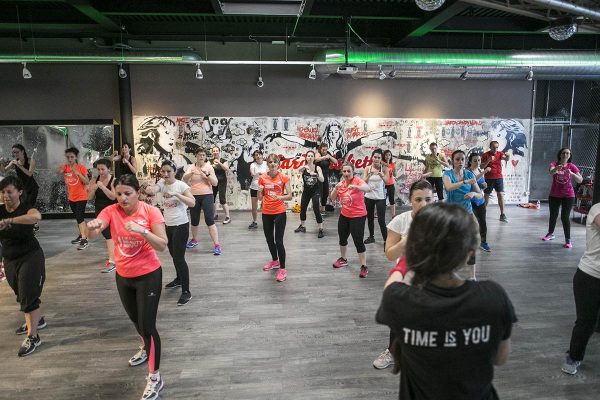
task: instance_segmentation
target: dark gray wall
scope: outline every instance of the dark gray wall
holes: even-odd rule
[[[34,64],[29,64],[28,68],[32,74],[32,78],[28,80],[22,79],[22,64],[0,64],[0,120],[59,120],[82,119],[119,119],[117,73],[116,65]]]
[[[174,65],[170,66],[146,65],[132,66],[132,90],[134,115],[204,115],[255,116],[332,115],[374,117],[467,118],[497,117],[530,118],[532,83],[525,81],[395,80],[361,80],[343,79],[333,76],[323,80],[308,80],[309,66],[263,66],[262,71],[265,87],[259,88],[255,85],[258,75],[258,66],[207,66],[202,68],[205,79],[195,80],[195,66]]]
[[[350,80],[332,76],[327,79],[312,81],[307,78],[309,66],[263,66],[264,88],[258,88],[255,84],[258,74],[258,66],[203,66],[204,80],[195,80],[195,65],[131,65],[133,115],[208,115],[253,116],[334,115],[370,117],[477,118],[494,116],[498,117],[531,118],[531,83],[526,81],[392,80]],[[21,78],[21,65],[0,65],[0,120],[119,119],[117,73],[115,65],[62,65],[34,64],[28,65],[34,77],[28,81]]]

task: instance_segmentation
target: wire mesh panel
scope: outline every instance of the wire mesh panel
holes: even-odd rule
[[[600,128],[597,126],[589,126],[585,127],[579,127],[571,128],[570,137],[570,146],[572,154],[572,162],[582,170],[583,177],[586,178],[593,174],[595,167],[598,141],[600,134]]]
[[[570,122],[571,110],[571,100],[573,92],[573,81],[538,81],[536,87],[536,107],[535,114],[536,122]]]
[[[548,174],[549,163],[556,160],[556,155],[558,151],[562,146],[563,136],[562,131],[563,125],[534,125],[533,149],[531,161],[530,196],[530,200],[547,199],[551,184],[551,180]]]
[[[591,123],[596,123],[600,122],[600,82],[596,81],[577,81],[575,84],[575,91],[573,103],[573,123],[580,123],[584,124]]]

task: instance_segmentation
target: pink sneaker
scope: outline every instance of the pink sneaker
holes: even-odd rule
[[[263,266],[263,271],[268,271],[274,269],[278,269],[280,268],[280,264],[278,260],[275,260],[271,261]]]
[[[279,270],[276,277],[276,281],[281,282],[286,281],[287,271],[286,269],[279,269]],[[279,268],[279,265],[278,266]]]
[[[550,241],[555,239],[555,235],[551,233],[549,233],[545,235],[541,240],[546,241]]]
[[[339,268],[344,267],[348,265],[347,259],[340,257],[333,263],[333,268]]]
[[[367,267],[363,265],[360,269],[359,276],[361,278],[366,278],[368,274],[368,269]]]
[[[567,240],[563,246],[565,248],[569,249],[573,247],[571,240]]]

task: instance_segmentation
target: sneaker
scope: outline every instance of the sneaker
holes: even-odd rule
[[[374,368],[379,369],[385,369],[393,365],[394,365],[394,359],[392,355],[388,349],[387,349],[379,355],[374,361],[373,364]]]
[[[555,239],[555,235],[551,233],[547,233],[542,239],[541,237],[541,240],[546,241],[550,241]]]
[[[364,240],[364,244],[370,244],[375,243],[375,240],[373,236],[369,236],[368,238]]]
[[[216,256],[217,256],[221,255],[222,249],[221,251],[221,246],[220,244],[216,244],[214,247],[214,253],[212,253]]]
[[[77,250],[82,250],[86,249],[89,245],[89,243],[87,239],[81,239],[78,248],[77,246]]]
[[[25,323],[20,326],[20,327],[16,329],[15,334],[18,335],[22,335],[27,333],[27,327]],[[43,329],[48,325],[45,321],[44,316],[42,316],[39,320],[37,329],[39,330]]]
[[[323,229],[319,229],[318,234],[318,238],[322,238],[326,235],[324,235],[324,231]]]
[[[487,242],[481,242],[480,245],[480,249],[487,252],[491,252],[491,248],[489,246]]]
[[[128,361],[129,365],[133,367],[141,364],[147,361],[147,354],[143,345],[140,345],[138,352],[135,353]]]
[[[186,245],[186,248],[191,249],[189,248],[193,248],[197,246],[198,246],[199,242],[195,239],[191,238]]]
[[[165,288],[168,289],[179,287],[181,287],[181,283],[179,279],[177,278],[175,279],[169,283],[165,285]]]
[[[229,217],[225,217],[224,222],[223,220],[223,224],[229,224],[231,222],[231,218]]]
[[[306,228],[302,225],[301,225],[296,229],[293,231],[296,233],[302,232],[304,233],[306,232]]]
[[[368,269],[367,267],[363,265],[360,269],[359,276],[361,278],[366,278],[368,274]]]
[[[183,306],[187,304],[192,298],[192,296],[190,292],[188,291],[182,293],[177,303],[177,306]]]
[[[271,261],[263,266],[263,271],[266,271],[274,269],[278,269],[280,268],[280,264],[278,260],[275,260]]]
[[[562,366],[561,369],[563,372],[571,375],[575,375],[578,371],[578,367],[581,365],[581,361],[573,361],[569,355],[567,355],[565,361]]]
[[[508,222],[507,218],[505,214],[501,214],[500,217],[499,221],[500,220],[502,222]]]
[[[564,245],[562,246],[565,248],[569,249],[573,247],[572,243],[570,239],[567,239]]]
[[[107,261],[104,266],[104,267],[101,271],[101,273],[109,273],[115,270],[116,268],[116,266],[114,262],[112,261]]]
[[[72,240],[71,239],[71,244],[79,244],[81,240],[81,235],[78,236],[78,237]]]
[[[248,229],[257,229],[258,227],[257,223],[253,221],[248,227]]]
[[[279,269],[279,270],[276,277],[276,281],[281,282],[285,281],[287,276],[287,270],[285,269]]]
[[[339,268],[343,267],[348,266],[348,264],[347,259],[340,257],[333,263],[333,268]]]
[[[34,336],[27,336],[23,342],[18,352],[18,356],[20,357],[24,357],[34,352],[36,348],[42,344],[42,342],[38,335]]]
[[[154,379],[151,375],[147,377],[147,384],[142,396],[141,400],[154,400],[158,398],[160,392],[164,386],[164,382],[158,373]]]

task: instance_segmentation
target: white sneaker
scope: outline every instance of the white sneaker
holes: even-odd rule
[[[158,373],[155,379],[150,376],[147,377],[147,384],[142,396],[141,400],[154,400],[158,398],[160,392],[164,385],[164,382]]]
[[[374,360],[373,365],[376,369],[384,369],[394,365],[394,359],[392,355],[388,349],[387,349],[383,352]]]
[[[128,362],[130,366],[136,366],[141,364],[145,362],[148,358],[144,346],[140,346],[140,347],[139,351],[132,356],[129,360]]]

